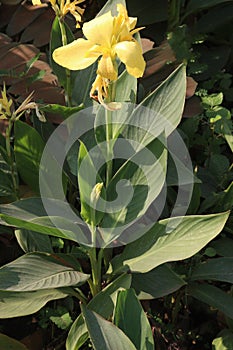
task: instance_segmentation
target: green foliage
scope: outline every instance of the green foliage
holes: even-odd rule
[[[121,74],[109,89],[114,99],[104,102],[118,102],[119,109],[107,110],[93,102],[89,94],[96,75],[98,62],[83,70],[72,72],[56,64],[52,58],[52,52],[58,47],[74,40],[74,36],[66,23],[56,16],[52,27],[49,53],[51,66],[65,90],[67,106],[56,104],[40,104],[39,109],[45,113],[55,113],[67,119],[75,113],[78,121],[84,107],[90,107],[90,114],[96,115],[91,127],[71,148],[64,164],[59,164],[52,153],[47,161],[54,164],[54,177],[62,167],[64,199],[48,198],[54,215],[48,216],[41,197],[20,198],[22,182],[38,196],[40,192],[39,179],[41,159],[45,144],[55,127],[48,123],[42,125],[34,118],[32,126],[25,122],[12,119],[6,133],[6,140],[0,136],[0,213],[1,226],[13,226],[17,241],[25,254],[0,268],[0,318],[10,318],[32,314],[41,309],[46,311],[38,314],[40,327],[46,327],[52,323],[62,330],[69,330],[66,345],[66,350],[83,349],[88,341],[95,350],[128,349],[151,350],[159,346],[159,336],[154,337],[147,315],[154,310],[144,310],[140,301],[158,299],[167,310],[166,331],[175,337],[177,320],[182,316],[184,322],[194,302],[209,312],[210,307],[223,313],[230,329],[233,316],[233,299],[229,289],[233,279],[232,268],[233,250],[232,229],[233,177],[230,153],[233,149],[231,104],[232,75],[226,68],[232,54],[231,46],[232,38],[226,29],[232,22],[232,3],[228,1],[147,1],[145,5],[140,1],[127,0],[130,16],[139,16],[139,25],[149,24],[157,44],[166,38],[176,57],[171,73],[155,81],[156,88],[141,94],[139,105],[135,105],[139,98],[136,79],[120,66]],[[192,158],[195,182],[190,203],[181,203],[187,206],[186,214],[168,217],[176,203],[178,192],[179,178],[169,147],[173,133],[177,132],[178,126]],[[197,95],[201,103],[202,113],[188,119],[182,119],[186,90],[186,69],[199,83]],[[232,330],[224,330],[211,339],[213,349],[220,350],[232,346]],[[55,308],[48,306],[42,309],[48,302],[68,297],[81,302],[72,304],[71,309],[54,303]],[[104,1],[98,0],[102,7],[98,16],[110,11],[116,14],[116,4],[126,1],[109,0],[103,7]],[[159,202],[166,186],[167,190],[162,219],[157,222],[157,209],[155,203]],[[127,154],[125,158],[117,153],[118,141],[132,140],[124,150]],[[62,139],[76,131],[70,125],[59,134]],[[134,235],[125,247],[111,249],[117,245],[123,245],[127,233]],[[183,176],[192,170],[179,161]],[[66,218],[70,208],[77,217],[77,221]],[[26,63],[25,75],[39,56]],[[31,81],[39,80],[44,71],[30,77]],[[162,312],[154,319],[163,325]],[[120,205],[117,211],[111,210],[119,198]],[[52,189],[48,189],[48,197],[52,196]],[[82,131],[84,122],[78,125]]]
[[[213,340],[212,345],[213,350],[227,350],[232,348],[233,346],[233,333],[230,331],[226,329],[223,329],[218,335],[218,337]]]
[[[44,147],[44,143],[40,136],[35,129],[23,122],[17,121],[15,124],[15,137],[14,150],[18,172],[25,183],[28,184],[35,193],[39,194],[39,170],[41,157]]]
[[[154,350],[154,343],[151,328],[148,320],[140,303],[137,298],[133,289],[127,289],[129,290],[121,291],[118,293],[113,321],[115,325],[123,331],[134,344],[136,349],[145,350]]]

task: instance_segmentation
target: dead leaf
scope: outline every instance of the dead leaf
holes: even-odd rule
[[[167,41],[164,41],[160,46],[149,51],[147,53],[145,56],[147,62],[145,71],[143,77],[145,78],[155,73],[160,70],[163,66],[169,63],[176,61],[176,58],[172,49]]]
[[[49,8],[38,17],[31,24],[28,28],[26,28],[22,34],[21,38],[21,42],[23,43],[30,42],[32,41],[35,46],[38,47],[44,46],[49,43],[50,38],[50,34],[53,21],[55,16],[53,10]]]
[[[21,33],[24,29],[28,27],[30,28],[30,24],[39,16],[43,13],[44,13],[45,9],[42,7],[36,7],[30,4],[24,3],[19,6],[18,6],[11,19],[7,27],[6,31],[7,35],[11,36],[15,36],[17,34]]]
[[[186,88],[186,99],[190,98],[191,97],[195,94],[196,88],[198,84],[192,77],[187,77],[186,80],[187,83]]]
[[[185,101],[185,105],[183,113],[183,117],[186,118],[191,118],[202,113],[203,109],[200,98],[198,96],[194,96],[189,99]]]
[[[143,53],[144,53],[152,49],[154,45],[154,42],[147,38],[141,38],[141,42]]]
[[[27,62],[34,57],[39,53],[39,49],[32,45],[30,45],[20,44],[16,46],[11,48],[10,50],[6,50],[4,54],[1,56],[0,67],[1,70],[9,69],[11,70],[15,68],[24,62]]]
[[[18,7],[18,5],[11,6],[4,4],[0,4],[0,29],[3,28],[10,23],[12,16]]]

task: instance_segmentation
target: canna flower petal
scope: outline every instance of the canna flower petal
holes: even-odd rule
[[[95,46],[90,41],[80,38],[67,45],[57,48],[53,53],[53,58],[56,63],[71,70],[79,70],[84,69],[93,64],[96,60],[102,53],[97,50],[95,50]]]
[[[107,55],[105,56],[103,56],[99,62],[98,67],[97,74],[98,74],[103,77],[110,80],[110,81],[114,81],[117,80],[118,74],[117,68],[114,64],[112,59],[111,56]]]
[[[145,69],[145,64],[146,66],[144,59],[142,55],[142,51],[141,47],[138,42],[134,41],[124,41],[116,44],[114,48],[116,53],[120,59],[125,65],[128,72],[128,73],[136,78],[142,77],[143,74]]]
[[[105,14],[101,16],[97,17],[90,21],[85,23],[84,24],[82,29],[85,36],[88,40],[95,44],[97,44],[102,46],[106,48],[110,48],[111,46],[112,35],[114,18],[111,14],[111,12],[110,11]]]

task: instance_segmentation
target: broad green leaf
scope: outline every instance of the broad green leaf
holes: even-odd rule
[[[185,16],[186,16],[194,12],[201,11],[199,10],[207,9],[211,7],[231,1],[232,0],[208,0],[204,1],[200,0],[190,0],[186,9],[186,11]]]
[[[15,169],[13,174],[12,173],[10,164],[11,162],[4,147],[0,145],[0,197],[2,196],[4,197],[10,195],[16,196],[16,189],[14,188],[13,179],[13,175],[16,183],[17,184],[18,182],[18,175],[16,169]]]
[[[166,176],[167,152],[163,144],[157,138],[146,148],[144,148],[138,152],[132,149],[133,156],[130,156],[130,150],[128,150],[129,154],[129,158],[121,167],[113,177],[107,189],[108,210],[112,211],[105,214],[101,223],[101,233],[106,243],[110,243],[112,240],[117,238],[122,232],[121,226],[133,223],[134,221],[143,216],[151,204],[157,197],[161,191],[165,181]]]
[[[136,103],[137,85],[137,79],[135,78],[126,71],[128,70],[124,70],[122,74],[121,74],[116,82],[116,87],[115,85],[116,92],[115,101],[120,102],[127,102]]]
[[[194,283],[189,285],[189,295],[190,295],[203,302],[206,303],[222,312],[228,317],[232,319],[233,319],[233,297],[220,289],[212,285],[206,284],[200,284]]]
[[[83,284],[90,276],[79,271],[77,271],[63,258],[61,258],[55,254],[41,253],[28,253],[4,266],[0,268],[0,290],[20,292],[23,291],[32,291],[46,289],[53,289],[61,287],[76,286]]]
[[[232,238],[224,237],[220,237],[220,238],[210,243],[210,247],[214,248],[217,254],[224,257],[233,257],[233,240]]]
[[[106,320],[96,313],[90,310],[83,305],[81,307],[83,316],[88,329],[89,334],[95,350],[137,350],[133,344],[125,334],[118,328],[112,323]]]
[[[47,236],[30,230],[18,229],[20,230],[15,230],[15,235],[18,242],[20,246],[25,253],[37,251],[50,253],[53,251],[50,240],[51,239]]]
[[[81,215],[85,220],[86,222],[91,223],[96,227],[104,215],[104,207],[103,211],[99,211],[95,208],[98,203],[98,200],[95,191],[97,183],[99,186],[103,185],[103,181],[98,173],[98,171],[93,163],[91,156],[83,142],[80,141],[80,144],[78,158],[78,180],[80,197],[81,205]],[[105,190],[103,186],[99,189],[101,197],[105,198]],[[92,179],[94,174],[97,174],[94,178],[95,182],[93,183]]]
[[[150,324],[144,311],[137,297],[136,296],[135,292],[131,287],[131,289],[120,291],[118,294],[116,306],[114,316],[114,324],[124,332],[132,342],[138,350],[154,350],[154,344],[153,337]]]
[[[127,274],[124,274],[116,279],[99,293],[92,299],[88,305],[88,308],[96,312],[103,317],[107,319],[113,315],[114,307],[116,300],[118,291],[125,288],[126,289],[130,288],[131,282],[131,275]],[[85,322],[84,322],[82,314],[80,314],[75,321],[72,326],[68,335],[66,343],[66,349],[68,350],[79,349],[85,342],[88,338],[88,333]]]
[[[196,30],[200,33],[211,33],[217,31],[221,26],[225,25],[232,20],[233,16],[233,8],[232,3],[227,3],[223,6],[214,8],[211,9],[198,20],[195,26],[195,30]]]
[[[77,71],[76,73],[76,77],[74,81],[74,85],[72,95],[72,99],[74,103],[74,104],[79,105],[83,104],[85,108],[93,105],[92,99],[90,97],[90,91],[93,83],[96,77],[97,66],[97,62],[95,62],[95,63],[85,69]]]
[[[20,342],[12,338],[11,338],[4,334],[0,334],[0,338],[1,350],[27,350],[26,346]]]
[[[23,316],[32,314],[36,312],[42,308],[48,301],[64,298],[67,296],[67,293],[63,292],[62,289],[49,289],[47,290],[41,290],[30,292],[24,292],[0,291],[0,318],[9,318]]]
[[[5,224],[45,234],[68,239],[79,242],[81,238],[84,243],[86,239],[82,231],[82,227],[86,227],[84,222],[79,224],[66,219],[66,211],[71,209],[68,204],[67,206],[64,202],[57,200],[51,200],[51,206],[56,214],[53,218],[55,224],[51,221],[46,212],[43,206],[42,200],[39,198],[28,198],[9,204],[4,205],[0,205],[0,217]]]
[[[135,290],[138,298],[143,300],[150,299],[159,298],[174,292],[179,289],[187,283],[170,268],[166,265],[162,265],[157,267],[154,269],[146,273],[132,273],[132,286]]]
[[[130,244],[128,244],[121,255],[115,257],[112,261],[113,272],[125,265],[129,267],[132,272],[147,272],[166,262],[180,260],[188,258],[195,254],[220,233],[224,226],[229,215],[229,213],[219,213],[221,214],[202,215],[179,217],[162,220],[157,223],[142,237]]]
[[[144,2],[140,0],[127,0],[127,5],[130,16],[139,18],[138,19],[137,27],[138,26],[143,26],[154,23],[161,22],[166,20],[168,16],[168,2],[163,0],[148,0]]]
[[[223,133],[224,136],[232,152],[233,152],[233,138],[232,131],[229,127],[228,123],[224,120],[222,125]]]
[[[40,111],[49,113],[53,113],[62,115],[64,118],[65,119],[72,115],[72,114],[76,113],[82,109],[84,108],[80,106],[74,107],[70,107],[64,106],[57,104],[46,104],[44,105],[39,105],[39,107]]]
[[[212,349],[215,350],[228,350],[233,349],[233,332],[228,329],[224,329],[218,334],[217,338],[214,339],[212,343]]]
[[[28,184],[35,193],[40,193],[39,186],[39,172],[40,162],[44,147],[44,142],[36,130],[27,124],[18,120],[15,124],[15,136],[14,149],[16,161],[17,168],[21,177],[26,184]]]
[[[193,271],[191,276],[191,280],[214,280],[228,282],[233,284],[233,268],[232,270],[233,262],[233,257],[224,257],[222,258],[210,259],[203,263],[197,266],[196,267]]]
[[[123,130],[122,134],[127,139],[134,134],[135,124],[145,130],[137,141],[141,143],[145,146],[151,142],[155,137],[160,135],[165,132],[166,136],[170,135],[176,128],[180,122],[184,106],[186,89],[186,78],[185,67],[181,65],[157,88],[146,97],[135,109],[128,121],[127,128]],[[130,126],[131,122],[133,126]]]

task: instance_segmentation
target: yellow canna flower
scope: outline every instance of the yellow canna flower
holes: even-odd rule
[[[64,18],[67,13],[70,12],[74,17],[77,23],[76,27],[78,28],[80,27],[79,22],[81,22],[81,16],[83,15],[84,9],[81,8],[77,5],[79,4],[85,1],[86,0],[76,0],[72,1],[68,0],[58,0],[58,4],[56,0],[50,0],[51,5],[57,16]],[[32,4],[35,5],[42,5],[41,0],[32,0]]]
[[[1,92],[2,98],[0,98],[0,120],[2,119],[6,119],[10,118],[12,114],[11,107],[13,103],[12,99],[9,99],[9,101],[6,94],[6,90],[5,83],[3,89]]]
[[[98,65],[97,76],[97,80],[94,84],[100,83],[100,77],[109,81],[115,81],[118,76],[118,72],[116,59],[117,57],[124,63],[129,74],[137,78],[142,76],[145,68],[145,62],[142,55],[142,48],[133,36],[133,35],[141,29],[134,29],[136,25],[137,19],[128,17],[127,11],[122,4],[117,4],[118,15],[113,17],[110,11],[105,14],[94,19],[88,22],[83,25],[83,33],[87,39],[80,38],[69,44],[59,48],[54,51],[53,56],[54,61],[62,66],[72,70],[77,70],[84,69],[91,65],[101,56]],[[103,84],[101,89],[105,90],[105,85]]]

